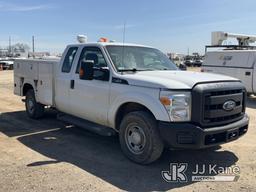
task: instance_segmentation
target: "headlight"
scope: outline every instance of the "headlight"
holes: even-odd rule
[[[160,95],[160,100],[161,102],[165,107],[169,114],[171,121],[178,122],[186,121],[190,121],[191,119],[191,96],[190,92],[176,92],[162,91]]]

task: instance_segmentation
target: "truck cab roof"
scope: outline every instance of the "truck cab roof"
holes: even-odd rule
[[[67,47],[72,46],[110,46],[108,45],[115,46],[131,46],[142,47],[152,48],[154,47],[148,46],[137,44],[130,43],[114,42],[88,42],[86,43],[79,43],[67,45],[69,46]]]

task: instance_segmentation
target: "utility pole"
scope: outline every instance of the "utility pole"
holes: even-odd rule
[[[35,53],[34,40],[34,36],[32,36],[32,47],[33,59],[35,56],[34,51]]]
[[[11,47],[11,36],[9,36],[9,50],[8,51],[10,56],[11,54],[11,50],[12,52]]]
[[[187,50],[187,55],[189,55],[189,47]]]

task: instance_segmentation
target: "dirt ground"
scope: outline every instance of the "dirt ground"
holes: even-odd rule
[[[55,113],[51,112],[41,120],[32,120],[27,117],[24,109],[24,105],[19,97],[13,95],[13,71],[0,71],[0,192],[17,191],[35,191],[39,192],[52,191],[118,191],[122,190],[133,191],[164,191],[168,190],[177,191],[241,191],[256,191],[256,98],[249,98],[247,104],[247,112],[250,116],[250,124],[248,133],[238,140],[215,148],[200,150],[166,150],[160,160],[148,166],[143,166],[132,163],[122,154],[117,137],[105,137],[94,134],[82,129],[69,126],[57,120]],[[240,166],[240,178],[235,182],[199,182],[169,183],[163,180],[161,172],[165,170],[169,170],[169,163],[185,163],[189,165],[187,172],[192,172],[194,164],[215,164],[222,166],[230,167],[236,165]]]

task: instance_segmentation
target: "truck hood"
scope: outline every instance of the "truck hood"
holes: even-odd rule
[[[140,71],[135,73],[129,74],[124,74],[119,78],[125,79],[131,85],[147,87],[156,88],[178,89],[192,89],[195,84],[200,83],[210,82],[229,81],[237,81],[239,80],[228,76],[214,74],[208,73],[193,72],[185,71]]]

